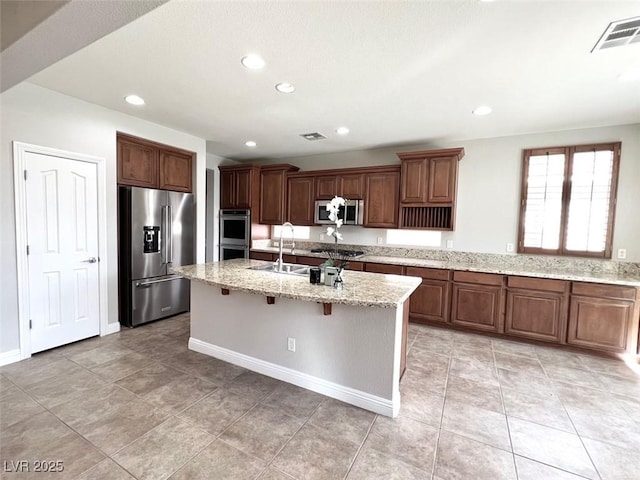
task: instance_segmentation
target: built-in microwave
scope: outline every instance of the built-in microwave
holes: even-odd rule
[[[364,212],[363,200],[346,200],[346,205],[340,207],[338,218],[342,219],[344,225],[362,225]],[[314,224],[330,224],[335,223],[329,219],[329,212],[326,208],[328,200],[315,201],[315,205]]]

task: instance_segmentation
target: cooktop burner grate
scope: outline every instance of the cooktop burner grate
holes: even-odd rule
[[[364,255],[364,251],[355,250],[337,249],[336,252],[343,257],[356,258]],[[314,253],[327,253],[327,251],[333,251],[335,250],[326,248],[324,249],[312,249],[311,252]]]

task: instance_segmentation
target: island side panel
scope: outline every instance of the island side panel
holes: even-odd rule
[[[273,305],[268,305],[265,296],[234,291],[222,296],[220,289],[192,280],[191,295],[191,337],[199,346],[194,349],[219,357],[214,349],[201,349],[202,343],[237,353],[354,390],[356,397],[359,392],[383,399],[393,407],[394,416],[399,408],[399,381],[402,340],[402,308],[379,308],[334,304],[331,315],[324,316],[321,304],[277,297]],[[287,351],[287,341],[289,337],[296,339],[296,352]],[[379,412],[392,415],[387,410]]]

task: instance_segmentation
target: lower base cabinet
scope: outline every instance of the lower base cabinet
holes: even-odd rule
[[[555,343],[566,343],[566,323],[568,304],[569,282],[560,280],[541,279],[509,276],[507,280],[505,330],[506,334]]]
[[[504,277],[501,275],[456,271],[453,275],[451,319],[453,325],[463,326],[472,329],[500,333],[504,333],[503,289]]]
[[[406,267],[406,275],[421,277],[422,281],[421,285],[417,288],[411,296],[409,313],[411,321],[418,323],[428,323],[428,321],[445,323],[449,322],[450,318],[449,314],[451,301],[451,282],[450,284],[451,271],[447,270],[415,267]]]
[[[593,284],[573,283],[569,319],[567,343],[577,346],[611,352],[638,351],[638,294],[636,288]]]

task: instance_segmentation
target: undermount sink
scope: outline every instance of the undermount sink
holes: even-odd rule
[[[282,263],[282,269],[283,270],[279,271],[276,264],[261,265],[248,268],[249,269],[290,275],[308,276],[310,267],[306,265],[295,264],[287,263]]]

